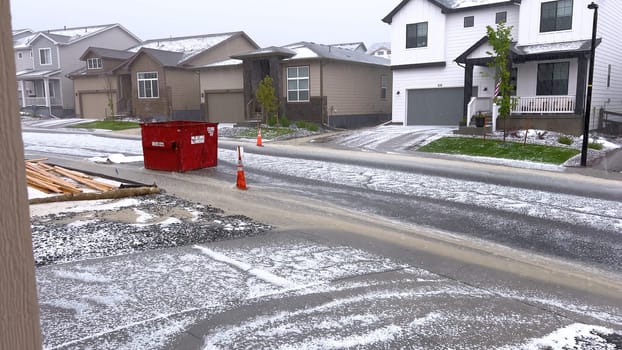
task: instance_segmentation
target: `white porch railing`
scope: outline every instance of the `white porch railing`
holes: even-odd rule
[[[46,106],[46,97],[26,97],[25,101],[25,105],[28,106]],[[60,105],[60,99],[55,97],[50,97],[50,104],[54,106],[55,105]]]
[[[563,96],[538,96],[528,97],[524,96],[518,97],[512,97],[512,102],[511,113],[533,114],[550,113],[574,113],[575,110],[576,100],[575,96],[561,95]]]
[[[470,123],[475,112],[475,103],[477,99],[476,97],[472,97],[468,104],[467,104],[466,127],[470,126]]]

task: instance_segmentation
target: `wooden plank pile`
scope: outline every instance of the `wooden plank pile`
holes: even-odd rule
[[[26,160],[25,164],[26,168],[26,176],[28,186],[48,194],[57,193],[57,194],[74,195],[79,193],[83,193],[85,189],[90,189],[90,192],[106,192],[115,189],[115,187],[95,180],[91,177],[83,173],[67,169],[57,166],[51,166],[43,162],[47,159],[37,159],[33,160]]]

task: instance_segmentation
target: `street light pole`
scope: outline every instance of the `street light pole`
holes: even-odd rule
[[[587,96],[585,108],[584,124],[582,148],[581,159],[581,166],[584,167],[587,165],[587,157],[589,136],[590,118],[591,102],[593,86],[594,65],[596,41],[596,37],[598,16],[598,5],[592,1],[586,8],[594,10],[590,57],[589,66],[589,72],[587,90]]]

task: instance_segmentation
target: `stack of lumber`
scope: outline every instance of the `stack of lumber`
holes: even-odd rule
[[[61,194],[68,194],[72,195],[84,192],[84,187],[96,192],[105,192],[113,190],[115,187],[95,180],[91,177],[83,173],[67,169],[57,166],[51,166],[45,163],[45,159],[37,159],[35,160],[28,160],[25,162],[26,170],[26,175],[28,186],[48,194],[54,193]]]
[[[25,161],[27,184],[31,187],[47,194],[58,194],[52,196],[41,198],[33,198],[29,199],[29,204],[37,204],[64,201],[71,201],[105,199],[112,199],[153,194],[160,193],[160,189],[155,184],[150,186],[140,185],[122,185],[117,187],[97,181],[88,175],[77,171],[71,170],[57,166],[53,166],[43,163],[48,159],[36,159]]]

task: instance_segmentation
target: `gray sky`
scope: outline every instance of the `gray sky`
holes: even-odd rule
[[[142,39],[215,33],[243,30],[261,46],[282,45],[303,40],[326,44],[362,41],[368,46],[376,42],[390,41],[390,26],[380,21],[400,0],[314,0],[308,1],[286,0],[175,0],[171,1],[121,0],[11,0],[12,24],[14,29],[28,28],[38,30],[112,23],[119,23]]]

